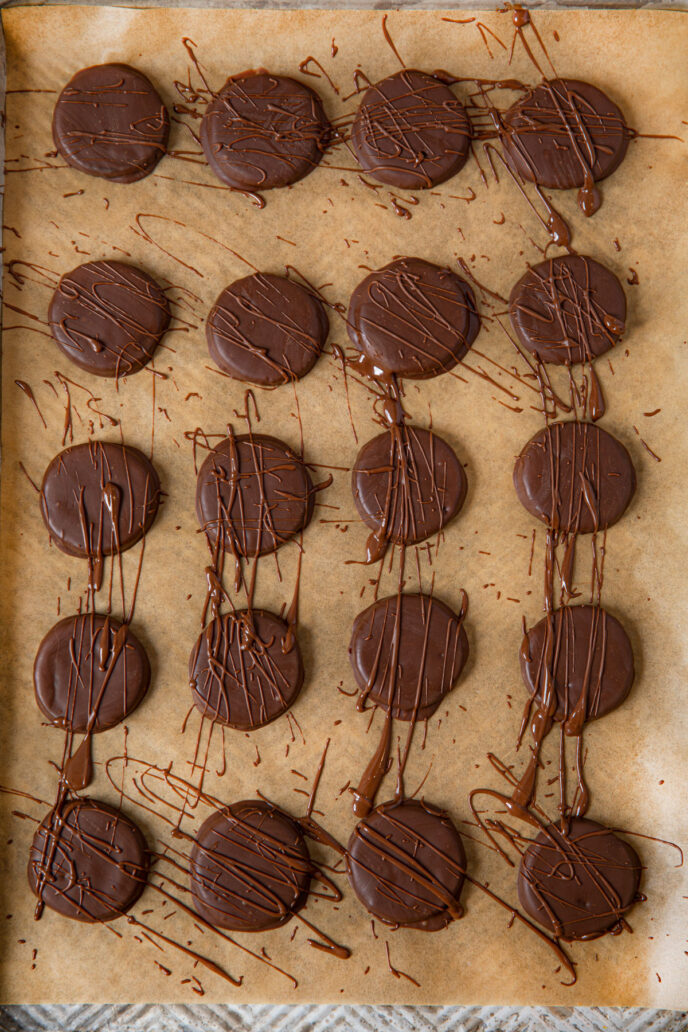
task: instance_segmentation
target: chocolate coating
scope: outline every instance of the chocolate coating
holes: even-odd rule
[[[636,486],[636,476],[632,461],[625,447],[610,434],[593,424],[571,421],[552,424],[537,433],[522,450],[515,465],[513,479],[517,495],[527,511],[556,530],[586,533],[609,527],[620,519],[633,497]]]
[[[118,261],[100,261],[83,264],[62,277],[52,297],[49,309],[49,322],[52,335],[61,351],[81,369],[98,376],[118,378],[139,371],[149,362],[169,325],[170,311],[165,293],[152,277],[138,268]]]
[[[217,927],[238,931],[255,932],[276,928],[286,923],[307,901],[313,867],[304,838],[298,825],[286,814],[267,802],[253,800],[239,802],[213,813],[200,827],[191,852],[191,889],[193,905],[198,914]]]
[[[291,78],[272,74],[262,69],[229,78],[207,109],[201,123],[201,141],[208,163],[215,174],[230,187],[241,190],[262,190],[289,185],[303,178],[318,165],[330,139],[331,129],[319,97],[311,88]]]
[[[544,362],[571,365],[592,360],[610,350],[619,340],[625,328],[626,298],[622,285],[612,272],[591,258],[577,255],[563,255],[540,263],[530,268],[512,289],[509,304],[509,314],[514,331],[523,347]]]
[[[522,859],[518,879],[518,891],[520,902],[529,915],[557,937],[569,941],[595,938],[620,928],[623,915],[636,901],[641,874],[641,862],[635,851],[628,843],[600,824],[585,818],[572,818],[564,835],[558,825],[552,824],[542,831],[528,848]]]
[[[415,800],[385,803],[375,808],[370,815],[358,823],[350,839],[346,861],[349,880],[359,900],[373,916],[386,924],[426,931],[437,931],[463,915],[459,900],[464,878],[466,859],[461,838],[447,813],[427,803]]]
[[[242,557],[263,555],[274,551],[305,528],[311,519],[314,503],[314,487],[303,461],[284,443],[270,436],[254,433],[225,439],[210,452],[200,469],[197,482],[196,509],[199,521],[211,543],[215,543],[221,529],[227,551]]]
[[[347,326],[352,343],[361,352],[376,374],[384,378],[393,375],[404,378],[425,379],[449,370],[465,356],[481,327],[472,288],[455,273],[418,258],[401,258],[368,276],[354,289],[349,306]]]
[[[35,832],[29,856],[28,877],[30,888],[46,906],[64,916],[85,922],[108,922],[124,914],[137,902],[145,887],[149,868],[149,859],[145,837],[133,821],[107,804],[93,799],[81,799],[65,803],[58,815],[51,811]]]
[[[467,482],[464,470],[451,447],[440,437],[427,430],[404,423],[381,434],[365,444],[358,454],[352,473],[352,491],[357,510],[367,526],[376,531],[384,528],[385,537],[391,542],[410,544],[421,542],[441,530],[461,509],[466,496]]]
[[[600,89],[588,83],[572,79],[556,79],[542,82],[530,90],[505,113],[502,120],[501,137],[506,158],[513,170],[525,180],[549,188],[564,189],[589,185],[589,181],[599,181],[614,172],[625,156],[629,135],[622,111]]]
[[[425,595],[403,593],[378,600],[358,615],[354,622],[349,648],[349,656],[356,682],[369,701],[402,720],[425,719],[433,714],[443,699],[455,685],[468,657],[469,645],[461,618],[439,599]]]
[[[586,720],[602,717],[622,704],[630,691],[634,678],[634,661],[631,643],[621,623],[599,606],[576,605],[562,607],[530,628],[524,637],[520,652],[521,673],[527,690],[541,703],[547,669],[552,673],[556,700],[555,720],[563,721],[570,717],[583,691],[586,696]],[[551,662],[546,664],[547,621],[551,621]]]
[[[249,731],[271,722],[280,716],[293,704],[303,684],[304,672],[300,650],[296,641],[287,647],[289,624],[272,613],[261,610],[235,612],[220,616],[211,621],[198,638],[189,661],[189,673],[194,703],[201,713],[220,723],[239,730]]]
[[[143,73],[125,64],[113,63],[84,68],[76,73],[62,91],[54,109],[52,127],[55,146],[67,163],[82,172],[116,182],[129,183],[139,180],[150,174],[166,152],[169,133],[169,114],[157,90]]]
[[[236,281],[221,293],[208,316],[206,334],[210,356],[217,366],[235,379],[264,386],[273,386],[299,379],[308,373],[319,357],[329,332],[329,322],[323,304],[308,289],[284,277],[265,273],[257,273]]]
[[[57,726],[80,734],[87,730],[91,716],[95,714],[91,731],[99,732],[116,726],[137,707],[145,695],[150,683],[150,666],[145,649],[130,629],[111,617],[90,613],[65,618],[56,623],[42,640],[35,659],[33,673],[36,702],[47,719]]]
[[[92,441],[65,449],[54,458],[46,469],[41,487],[40,502],[42,516],[52,539],[60,550],[70,555],[94,559],[124,551],[136,543],[149,529],[157,515],[161,491],[159,478],[150,460],[134,447],[107,442]]]
[[[469,154],[471,135],[470,123],[462,105],[449,88],[433,76],[417,70],[404,69],[371,86],[366,90],[352,127],[351,141],[361,167],[377,180],[394,187],[409,189],[424,189],[440,184],[454,175],[464,166]]]

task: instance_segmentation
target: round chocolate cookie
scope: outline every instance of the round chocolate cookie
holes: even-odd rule
[[[166,152],[169,133],[169,117],[166,107],[154,86],[143,73],[125,64],[114,63],[87,67],[76,73],[62,91],[54,108],[52,128],[55,146],[67,163],[80,171],[115,182],[130,183],[141,179],[150,174]]]
[[[586,700],[585,719],[592,720],[603,716],[621,705],[627,697],[634,680],[634,659],[631,643],[624,629],[618,620],[599,606],[577,605],[562,607],[530,628],[524,637],[520,651],[521,672],[527,690],[540,704],[548,669],[551,674],[556,698],[555,720],[564,721],[571,717],[582,694]],[[546,663],[546,652],[551,646],[551,663]]]
[[[221,530],[225,548],[233,555],[247,557],[262,555],[275,551],[307,526],[311,518],[314,505],[314,487],[304,463],[287,445],[271,436],[252,433],[225,439],[210,452],[200,469],[197,482],[196,509],[199,521],[210,542],[214,544]]]
[[[347,856],[347,871],[353,889],[359,900],[373,916],[386,924],[426,931],[438,931],[462,916],[463,910],[459,902],[466,866],[466,859],[461,837],[446,812],[419,800],[390,801],[377,807],[356,826],[349,842]]]
[[[622,111],[600,89],[588,83],[572,79],[544,80],[531,89],[503,115],[500,133],[506,158],[513,170],[523,179],[547,188],[562,189],[587,186],[608,176],[621,164],[627,149],[629,135]]]
[[[532,266],[512,289],[509,304],[510,319],[517,338],[526,350],[537,356],[542,362],[571,365],[590,361],[610,350],[619,340],[625,329],[626,299],[622,285],[612,272],[591,258],[577,255],[563,255]]]
[[[527,913],[556,937],[568,941],[592,939],[621,928],[622,917],[636,901],[642,866],[639,857],[631,846],[602,825],[586,818],[571,818],[564,834],[558,825],[551,824],[541,832],[523,855],[518,876],[518,894],[521,903]]]
[[[130,629],[112,617],[89,613],[65,618],[56,623],[42,640],[35,659],[33,673],[36,702],[44,715],[51,723],[74,733],[85,733],[93,719],[91,731],[100,732],[116,726],[136,708],[145,695],[150,683],[150,665],[145,649]]]
[[[349,336],[374,375],[383,379],[394,375],[402,378],[425,379],[449,370],[463,358],[478,334],[480,322],[472,289],[462,278],[449,270],[417,258],[402,258],[367,276],[356,288],[351,298],[347,319]]]
[[[319,358],[329,331],[329,321],[322,303],[311,291],[287,278],[267,273],[257,273],[235,281],[220,294],[208,317],[206,335],[211,358],[220,369],[237,380],[264,386],[274,386],[299,379],[307,374]]]
[[[63,276],[54,293],[49,308],[49,322],[52,335],[62,352],[80,368],[98,376],[118,378],[139,371],[149,362],[169,325],[170,311],[165,293],[155,280],[142,270],[118,261],[100,261],[83,264]]]
[[[199,915],[216,927],[237,931],[256,932],[277,928],[286,923],[307,901],[313,867],[303,835],[298,825],[286,814],[269,803],[259,800],[238,802],[215,812],[201,825],[191,851],[191,890],[193,906]]]
[[[440,184],[454,175],[464,166],[470,151],[471,129],[469,120],[461,103],[447,86],[433,76],[417,70],[404,69],[371,86],[366,90],[352,127],[351,141],[361,168],[379,181],[393,187],[409,189],[425,189]]]
[[[365,444],[358,454],[352,473],[352,489],[355,505],[365,524],[376,532],[383,529],[386,539],[394,543],[414,544],[425,540],[440,531],[461,509],[466,496],[467,482],[464,469],[450,446],[440,437],[427,430],[402,423]]]
[[[144,835],[133,821],[109,805],[93,799],[81,799],[65,803],[59,812],[51,811],[36,830],[29,855],[28,878],[31,889],[46,906],[64,916],[86,922],[107,922],[123,915],[136,903],[145,888],[149,867],[149,856]]]
[[[155,520],[159,506],[161,491],[159,478],[150,460],[135,447],[108,442],[92,441],[65,449],[51,461],[43,477],[40,496],[40,506],[43,519],[52,539],[60,550],[70,555],[98,560],[102,557],[124,551],[140,540]]]
[[[576,421],[553,423],[536,434],[521,451],[514,468],[513,481],[519,499],[529,513],[546,523],[556,531],[588,533],[611,526],[621,518],[635,493],[636,477],[632,461],[625,447],[613,436],[595,425]]]
[[[201,123],[201,141],[209,166],[218,177],[233,189],[253,191],[286,186],[303,178],[318,165],[330,139],[331,129],[320,99],[314,90],[291,78],[272,74],[261,69],[230,78],[207,108]]]
[[[271,722],[286,712],[296,699],[303,684],[304,670],[298,642],[287,645],[289,626],[284,620],[267,611],[251,610],[222,615],[211,621],[198,638],[189,661],[190,684],[195,705],[204,716],[235,729],[249,731]]]
[[[369,701],[402,720],[425,719],[433,714],[445,696],[452,690],[467,660],[469,649],[467,637],[460,618],[442,601],[427,595],[402,593],[378,600],[358,615],[354,622],[349,648],[349,656],[356,682]]]

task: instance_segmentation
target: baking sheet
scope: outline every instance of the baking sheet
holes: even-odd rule
[[[121,418],[126,441],[149,450],[154,415],[154,458],[170,495],[147,545],[135,625],[155,660],[153,690],[129,723],[128,754],[165,764],[173,757],[180,774],[194,750],[195,726],[179,734],[189,704],[186,665],[204,594],[205,549],[192,512],[195,481],[186,430],[220,431],[243,404],[244,388],[209,371],[201,320],[218,292],[247,268],[233,252],[272,272],[291,264],[343,303],[366,270],[405,252],[450,264],[462,255],[480,280],[504,295],[547,240],[509,182],[484,186],[474,164],[399,219],[386,190],[366,190],[343,150],[325,167],[288,191],[270,194],[263,212],[221,189],[204,166],[167,158],[150,178],[128,189],[79,176],[49,154],[53,94],[12,90],[56,90],[84,64],[118,59],[138,64],[158,83],[169,106],[179,100],[172,84],[190,73],[182,37],[190,37],[215,88],[232,72],[261,65],[293,74],[305,57],[316,56],[345,95],[359,65],[374,79],[398,68],[375,13],[45,9],[4,12],[8,57],[7,180],[3,258],[45,267],[11,266],[23,282],[6,275],[3,363],[2,640],[4,699],[2,781],[50,800],[62,735],[40,725],[32,697],[31,664],[36,645],[57,615],[74,611],[86,582],[82,566],[48,547],[32,489],[18,463],[37,480],[61,443],[65,396],[54,370],[90,387],[102,401],[91,405]],[[599,371],[610,409],[602,424],[627,443],[639,471],[640,488],[628,516],[609,533],[604,600],[632,631],[640,673],[625,708],[587,732],[593,817],[650,835],[686,842],[680,701],[686,657],[680,631],[686,596],[676,558],[684,554],[682,470],[687,448],[679,432],[685,364],[680,276],[686,147],[675,141],[639,140],[605,189],[603,209],[585,225],[567,195],[559,205],[572,219],[575,246],[640,282],[628,290],[632,316],[624,344]],[[307,948],[303,928],[290,944],[292,927],[245,941],[295,973],[299,989],[174,918],[166,924],[245,980],[240,990],[203,973],[204,1000],[573,1003],[679,1006],[685,1002],[683,887],[673,851],[640,839],[650,901],[631,915],[635,934],[574,948],[580,978],[574,990],[562,988],[549,952],[525,931],[505,930],[506,916],[473,889],[466,893],[467,918],[439,936],[377,932],[347,887],[338,913],[322,902],[309,905],[308,916],[354,951],[349,962],[337,961]],[[542,530],[538,531],[532,577],[528,577],[532,523],[516,502],[509,482],[514,455],[541,423],[528,390],[490,364],[513,365],[509,342],[493,323],[486,323],[468,365],[483,370],[520,400],[472,373],[408,386],[406,407],[417,422],[432,421],[466,463],[471,493],[461,516],[447,530],[438,563],[423,568],[423,584],[457,606],[460,586],[469,592],[470,667],[412,755],[406,784],[413,789],[434,761],[422,793],[461,820],[468,817],[468,790],[498,781],[485,760],[488,750],[521,764],[513,751],[523,694],[516,664],[522,613],[532,622],[540,613]],[[227,802],[262,791],[295,813],[303,809],[299,771],[312,778],[326,738],[332,739],[317,801],[327,827],[345,841],[354,822],[344,784],[357,779],[375,744],[375,731],[336,688],[353,689],[346,656],[348,628],[357,611],[372,600],[368,569],[343,563],[362,556],[366,533],[355,516],[345,472],[326,493],[306,538],[300,633],[311,676],[294,710],[306,741],[283,720],[248,737],[228,736],[228,771],[212,790]],[[3,1000],[195,1001],[187,960],[136,941],[124,922],[122,942],[103,929],[86,930],[48,914],[36,925],[23,878],[31,824],[8,817],[4,851]],[[128,255],[170,286],[179,318],[155,364],[168,380],[143,372],[119,388],[73,374],[43,334],[50,281],[83,260]],[[687,90],[681,59],[687,19],[670,13],[537,13],[537,23],[560,73],[591,78],[621,101],[630,123],[645,132],[680,134]],[[493,78],[504,75],[508,55],[487,30],[511,45],[510,15],[459,13],[473,22],[449,23],[445,11],[390,14],[388,28],[407,64]],[[297,389],[307,459],[317,463],[349,466],[356,453],[340,370],[327,356]],[[262,429],[299,444],[294,392],[289,387],[258,395]],[[258,602],[275,608],[291,599],[295,555],[283,549],[281,583],[269,561],[260,568]],[[472,840],[467,841],[472,873],[514,901],[513,876]],[[86,393],[73,386],[75,438],[118,436],[85,407]],[[368,393],[352,384],[349,395],[361,443],[375,433]],[[95,740],[96,761],[122,751],[117,730]],[[325,81],[317,83],[333,118],[356,105],[341,103]],[[46,431],[15,379],[29,381],[49,426]],[[522,51],[515,49],[509,76],[536,77]],[[171,148],[198,150],[189,131],[174,124]],[[395,967],[414,976],[421,988],[389,972],[385,942]],[[342,322],[333,317],[332,342],[346,344]],[[641,446],[634,425],[662,459],[658,465]],[[101,768],[92,792],[109,797]],[[8,810],[38,811],[5,796]],[[653,96],[641,95],[636,83],[653,81]],[[156,824],[135,813],[152,838]],[[137,557],[127,555],[129,584]]]

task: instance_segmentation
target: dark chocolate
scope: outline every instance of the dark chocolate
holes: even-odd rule
[[[157,514],[161,492],[158,475],[150,460],[135,447],[109,442],[91,441],[64,449],[51,461],[43,477],[40,496],[41,513],[51,538],[60,549],[70,555],[88,558],[97,563],[102,557],[124,551],[136,543],[150,528]]]
[[[617,439],[596,425],[575,421],[553,423],[538,432],[521,451],[514,468],[513,481],[519,499],[529,513],[547,524],[556,531],[588,533],[611,526],[621,518],[635,493],[636,477],[634,466],[627,450]]]
[[[33,673],[36,701],[41,711],[52,724],[72,732],[103,731],[116,726],[137,707],[145,695],[150,683],[150,665],[145,649],[128,626],[111,617],[90,613],[65,618],[55,624],[42,640],[35,659]]]
[[[404,69],[369,87],[362,100],[353,125],[351,139],[356,156],[363,170],[379,181],[396,188],[425,189],[440,184],[456,174],[465,164],[470,153],[471,129],[469,120],[461,103],[447,86],[433,76],[417,70]]]
[[[206,335],[211,358],[220,369],[237,380],[264,386],[274,386],[301,378],[309,372],[319,358],[329,331],[329,321],[322,303],[312,292],[290,279],[268,273],[257,273],[234,282],[220,294],[208,317]]]
[[[612,272],[591,258],[578,255],[563,255],[540,263],[530,268],[512,289],[509,304],[509,314],[514,331],[523,347],[544,362],[570,365],[590,361],[610,350],[619,340],[625,329],[626,299],[622,285]]]
[[[528,848],[522,859],[518,879],[518,891],[520,902],[529,915],[557,937],[567,941],[593,939],[610,932],[620,931],[623,926],[623,916],[636,901],[641,874],[641,861],[633,848],[607,828],[589,819],[573,818],[568,821],[564,833],[557,824],[548,825]]]
[[[166,152],[169,133],[169,115],[164,103],[150,80],[141,71],[124,64],[114,63],[87,67],[76,73],[62,91],[55,106],[52,127],[55,146],[67,163],[82,172],[116,182],[129,183],[139,180],[150,174]]]
[[[273,552],[307,526],[312,516],[315,489],[304,463],[287,445],[271,436],[253,433],[241,436],[230,436],[215,447],[206,458],[200,469],[197,483],[196,508],[198,519],[210,542],[214,544],[222,532],[224,546],[230,554],[243,557],[252,557]]]
[[[464,357],[478,334],[480,322],[472,288],[460,277],[451,271],[418,258],[402,258],[367,276],[356,288],[351,297],[347,325],[350,338],[372,375],[384,380],[392,376],[416,379],[430,378],[450,369]]]
[[[427,595],[402,593],[378,600],[358,615],[354,622],[349,648],[349,656],[356,682],[362,693],[362,701],[369,701],[402,720],[419,720],[429,718],[457,682],[468,656],[469,646],[462,619],[440,600]]]
[[[464,469],[450,446],[440,437],[425,429],[401,423],[367,442],[358,454],[352,473],[352,489],[355,505],[365,524],[376,532],[382,532],[386,540],[396,543],[411,544],[421,542],[440,531],[461,509],[466,496],[467,482]]]
[[[527,691],[541,704],[546,680],[551,680],[556,697],[554,719],[569,724],[577,730],[580,723],[602,717],[622,704],[628,695],[634,680],[634,660],[632,646],[624,629],[618,620],[599,606],[576,605],[562,607],[533,626],[525,635],[520,650],[521,671]]]
[[[195,705],[204,716],[235,729],[249,731],[271,722],[286,712],[298,696],[304,680],[304,670],[298,642],[290,636],[287,622],[267,611],[255,609],[222,615],[211,621],[198,638],[189,661],[190,684]]]
[[[463,910],[459,902],[466,868],[466,859],[461,837],[446,812],[418,799],[383,803],[356,825],[349,842],[347,856],[347,869],[352,888],[363,905],[376,918],[388,925],[426,931],[438,931],[462,916]]]
[[[522,179],[553,189],[583,188],[588,196],[580,204],[586,214],[592,214],[600,202],[594,200],[594,182],[604,179],[616,170],[624,158],[628,146],[629,133],[621,110],[603,91],[588,83],[573,79],[545,80],[530,90],[503,115],[500,133],[507,161]]]
[[[191,890],[193,905],[198,914],[214,926],[235,931],[254,932],[269,930],[284,925],[307,901],[313,867],[303,835],[297,824],[286,814],[269,803],[259,800],[238,802],[215,812],[203,823],[196,836],[191,855]]]
[[[149,858],[145,837],[133,821],[106,803],[86,798],[67,802],[57,812],[52,810],[36,830],[29,855],[28,876],[31,889],[46,906],[64,916],[86,922],[107,922],[123,915],[137,902],[145,887],[149,868]]]
[[[49,322],[52,335],[62,352],[81,369],[98,376],[119,378],[139,371],[149,362],[168,327],[170,320],[170,308],[164,292],[151,276],[136,267],[117,261],[100,261],[83,264],[63,276],[54,293],[49,308]]]
[[[259,69],[230,78],[208,106],[201,123],[201,143],[211,169],[225,183],[235,189],[252,191],[287,186],[303,178],[318,165],[330,139],[331,129],[318,94],[303,83]]]

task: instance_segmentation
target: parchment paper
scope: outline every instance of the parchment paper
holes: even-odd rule
[[[215,89],[232,73],[258,66],[293,75],[308,55],[318,59],[345,95],[358,65],[374,80],[399,68],[373,12],[158,11],[47,7],[3,12],[8,54],[7,147],[4,260],[35,263],[6,271],[3,330],[1,619],[1,782],[51,801],[63,735],[42,725],[33,698],[31,670],[36,647],[57,616],[75,612],[86,581],[85,565],[49,547],[36,496],[19,463],[37,482],[62,441],[65,395],[55,370],[95,392],[91,406],[121,419],[125,440],[149,451],[154,419],[154,458],[168,496],[147,542],[134,626],[153,658],[153,685],[129,723],[128,753],[188,774],[198,726],[194,714],[181,735],[189,700],[187,665],[204,598],[206,552],[193,512],[195,478],[187,430],[221,431],[243,405],[244,387],[210,371],[202,320],[221,288],[248,270],[234,252],[267,271],[294,265],[334,301],[345,302],[364,273],[406,253],[451,265],[461,255],[479,280],[504,295],[548,240],[510,181],[483,184],[475,164],[412,207],[410,221],[396,216],[387,190],[367,190],[343,148],[323,167],[291,189],[269,193],[264,211],[222,189],[205,166],[167,157],[149,179],[124,187],[79,175],[51,154],[50,120],[56,92],[79,67],[114,59],[138,65],[157,83],[169,107],[180,100],[172,82],[187,80],[190,63],[181,38],[189,36]],[[591,1004],[679,1007],[687,1003],[686,881],[672,848],[634,838],[647,869],[642,887],[650,899],[630,914],[634,933],[571,948],[580,976],[574,989],[564,988],[550,952],[475,889],[465,890],[466,918],[437,935],[375,929],[341,876],[342,904],[310,903],[306,915],[353,951],[346,963],[312,950],[295,922],[264,936],[242,938],[296,975],[299,988],[197,929],[182,914],[165,921],[158,897],[147,892],[134,912],[153,911],[145,920],[224,965],[245,983],[236,991],[165,946],[162,952],[118,921],[122,938],[46,914],[36,924],[24,869],[34,824],[9,812],[43,813],[32,801],[2,796],[2,1002],[196,1002],[191,973],[203,983],[204,1001]],[[642,139],[632,144],[622,169],[603,185],[604,206],[592,220],[582,219],[571,193],[555,197],[574,230],[574,246],[640,283],[628,287],[629,324],[622,346],[597,366],[609,408],[602,424],[628,445],[640,476],[631,510],[608,535],[603,601],[630,629],[639,675],[624,708],[586,730],[592,817],[641,834],[688,843],[685,766],[686,588],[685,473],[688,451],[684,422],[687,305],[685,287],[686,149],[682,141]],[[467,794],[474,787],[501,784],[485,758],[490,750],[520,769],[526,757],[513,751],[525,694],[517,668],[522,616],[532,623],[541,613],[543,530],[537,529],[532,574],[528,575],[533,523],[517,502],[510,482],[514,456],[541,423],[535,395],[505,371],[518,359],[495,321],[486,322],[466,365],[486,371],[504,390],[468,371],[407,387],[407,410],[422,425],[431,421],[466,463],[470,495],[431,566],[421,561],[422,584],[453,605],[468,590],[471,660],[459,685],[430,723],[425,748],[418,733],[405,780],[412,791],[433,764],[421,792],[448,810],[469,836]],[[227,802],[262,792],[294,813],[300,813],[326,740],[332,739],[316,803],[326,827],[345,842],[354,824],[346,782],[358,780],[378,737],[339,689],[354,689],[346,655],[352,617],[372,600],[373,570],[344,562],[363,557],[366,531],[356,519],[347,473],[337,470],[305,539],[299,632],[309,675],[294,711],[304,738],[283,719],[251,735],[227,734],[227,772],[217,778],[222,756],[214,741],[207,787]],[[688,95],[685,68],[688,20],[678,13],[538,12],[535,20],[560,74],[591,79],[620,102],[631,125],[646,133],[684,134]],[[133,260],[170,288],[178,318],[155,362],[165,381],[144,371],[119,386],[75,372],[45,334],[51,282],[84,260],[110,257]],[[513,29],[509,14],[459,12],[451,24],[451,12],[390,13],[388,28],[407,66],[480,77],[538,77],[520,46],[507,67]],[[356,453],[341,372],[329,355],[296,389],[308,461],[350,467]],[[256,392],[263,429],[299,446],[294,390]],[[292,597],[296,549],[280,553],[281,583],[270,559],[261,565],[257,602],[277,610]],[[470,837],[466,844],[472,874],[515,903],[515,873]],[[85,391],[73,386],[74,441],[120,435],[87,408]],[[349,395],[360,444],[376,432],[369,393],[352,382]],[[99,764],[123,749],[121,729],[96,737],[94,755]],[[305,79],[319,87],[331,118],[355,108],[356,98],[343,104],[324,80]],[[189,131],[175,121],[170,146],[178,151],[199,151]],[[91,794],[116,799],[99,765]],[[128,807],[153,841],[160,830],[153,819]],[[48,428],[15,382],[30,383]],[[331,342],[347,345],[344,324],[333,315]],[[386,942],[395,967],[415,977],[420,988],[388,970]],[[129,592],[138,555],[124,557]],[[639,434],[663,460],[658,464],[642,446]],[[378,798],[393,794],[392,775]],[[556,764],[553,740],[544,757]],[[394,571],[382,585],[394,591]]]

